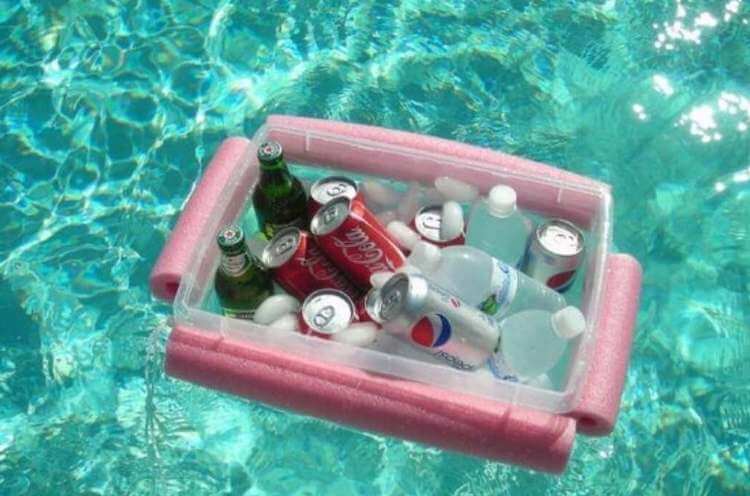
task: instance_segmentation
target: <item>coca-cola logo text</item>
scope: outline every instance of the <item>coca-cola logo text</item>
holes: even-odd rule
[[[348,231],[344,234],[344,240],[333,236],[332,240],[337,247],[342,249],[344,257],[350,262],[367,267],[370,272],[394,271],[395,267],[393,263],[378,246],[361,227],[358,226]]]
[[[332,280],[336,283],[338,287],[347,287],[350,285],[343,275],[325,256],[317,247],[311,246],[308,249],[306,258],[300,261],[300,265],[308,269],[309,274],[319,281],[323,281]]]

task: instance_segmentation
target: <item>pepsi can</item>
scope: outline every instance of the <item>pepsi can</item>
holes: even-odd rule
[[[576,273],[582,262],[584,254],[584,237],[582,231],[572,223],[561,219],[551,219],[540,225],[534,233],[528,246],[524,263],[523,272],[540,282],[559,292],[564,292],[572,286]]]
[[[393,276],[380,290],[379,316],[385,330],[402,338],[426,352],[458,369],[471,370],[483,366],[499,345],[500,334],[497,326],[491,318],[479,310],[472,307],[420,275],[400,273]]]

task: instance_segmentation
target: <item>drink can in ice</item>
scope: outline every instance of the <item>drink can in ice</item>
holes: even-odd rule
[[[380,289],[373,287],[362,297],[355,302],[355,308],[357,316],[357,320],[360,322],[372,322],[379,326],[382,324],[379,314],[380,298]]]
[[[312,293],[304,300],[298,315],[299,328],[301,333],[327,339],[336,339],[338,334],[346,331],[356,318],[355,309],[351,299],[343,292],[332,289],[322,289]]]
[[[370,276],[377,272],[394,271],[405,263],[405,256],[385,228],[370,210],[361,202],[351,200],[345,197],[339,197],[330,201],[318,210],[311,220],[310,228],[320,247],[339,268],[357,285],[362,288],[370,288]]]
[[[289,293],[300,300],[304,300],[309,294],[319,289],[330,288],[342,291],[352,298],[358,298],[360,293],[337,266],[322,252],[313,238],[307,232],[295,227],[287,227],[278,232],[270,241],[261,254],[261,262],[272,271],[274,280]]]
[[[353,201],[364,203],[364,196],[357,182],[346,177],[340,176],[330,176],[321,179],[313,183],[310,188],[309,213],[311,217],[324,205],[336,198],[341,197],[345,197]]]
[[[400,273],[392,277],[380,290],[380,302],[379,315],[385,330],[401,337],[425,351],[459,369],[470,370],[482,366],[498,347],[500,337],[499,330],[493,320],[481,311],[470,306],[420,275]]]
[[[465,244],[465,236],[462,231],[456,236],[451,239],[443,239],[441,234],[442,216],[442,205],[428,205],[420,209],[416,214],[410,226],[420,235],[420,237],[424,240],[441,247]]]
[[[551,219],[539,225],[533,234],[528,247],[524,263],[524,272],[534,279],[559,292],[563,292],[570,288],[574,280],[577,271],[582,262],[584,254],[584,239],[582,231],[575,225],[565,220],[559,219]]]

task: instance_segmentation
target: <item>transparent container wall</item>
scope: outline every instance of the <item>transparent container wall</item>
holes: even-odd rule
[[[307,154],[287,154],[293,172],[308,186],[316,179],[333,174],[343,174],[358,180],[376,179],[398,191],[405,192],[414,179],[429,189],[437,176],[448,175],[472,182],[484,192],[493,185],[501,182],[513,185],[518,191],[519,205],[541,218],[553,215],[573,220],[586,231],[586,257],[574,285],[565,295],[571,304],[579,306],[587,317],[587,332],[573,342],[565,356],[550,374],[553,383],[549,389],[496,379],[487,370],[468,372],[422,360],[420,351],[403,356],[387,353],[389,340],[385,339],[377,349],[355,348],[347,345],[296,334],[279,332],[267,327],[221,316],[212,287],[213,275],[218,265],[218,253],[214,239],[222,216],[221,205],[213,212],[201,245],[196,248],[192,270],[184,276],[174,305],[177,323],[234,339],[244,340],[310,359],[359,368],[370,372],[428,383],[439,387],[559,413],[573,409],[580,388],[597,322],[603,272],[610,239],[609,212],[609,192],[605,189],[577,187],[539,177],[533,177],[501,171],[493,166],[395,148],[374,143],[318,135],[305,137]],[[241,223],[251,237],[258,231],[248,192],[247,201],[241,210],[222,217]],[[364,170],[350,171],[331,154],[338,146],[345,153],[352,149],[361,150],[365,164]],[[402,160],[405,178],[378,177],[378,160]],[[328,155],[317,154],[311,143],[325,141]],[[259,143],[266,135],[262,129],[254,140]],[[554,205],[550,208],[548,198],[555,198]],[[468,214],[469,204],[463,207]],[[274,134],[285,145],[284,139]]]

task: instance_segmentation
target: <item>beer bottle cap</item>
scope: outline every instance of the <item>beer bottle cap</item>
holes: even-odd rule
[[[260,144],[257,153],[257,157],[261,164],[272,164],[283,158],[283,149],[280,143],[268,140]]]
[[[222,228],[219,232],[217,238],[217,242],[222,252],[229,254],[239,254],[245,250],[245,240],[244,233],[241,227],[234,225],[229,225]]]

